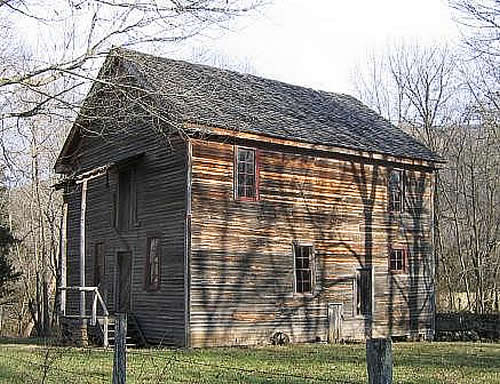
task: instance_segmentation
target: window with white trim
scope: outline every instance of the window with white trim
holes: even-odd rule
[[[258,160],[257,151],[254,149],[240,147],[236,147],[235,164],[235,198],[241,200],[257,200],[258,196]]]
[[[398,273],[402,273],[406,272],[407,266],[407,253],[405,249],[401,248],[391,248],[389,254],[389,271]]]
[[[404,196],[405,192],[404,183],[404,174],[403,170],[399,169],[392,169],[390,173],[388,182],[389,204],[389,211],[394,212],[403,212],[404,208]]]
[[[293,247],[294,254],[295,288],[295,293],[310,293],[313,291],[314,279],[314,250],[312,245],[305,245],[296,243]]]

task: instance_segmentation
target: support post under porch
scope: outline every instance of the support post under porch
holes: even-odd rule
[[[88,180],[84,179],[82,182],[81,198],[80,217],[80,272],[80,286],[85,288],[86,284],[85,270],[86,268],[86,214],[87,186]],[[82,290],[80,293],[80,314],[81,318],[85,318],[86,306],[85,295],[87,294]]]

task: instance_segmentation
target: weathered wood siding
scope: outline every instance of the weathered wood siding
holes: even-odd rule
[[[76,156],[80,170],[86,170],[128,158],[143,153],[142,157],[135,163],[137,219],[129,230],[121,231],[113,225],[114,197],[118,188],[118,170],[113,166],[107,174],[88,181],[86,228],[86,286],[94,286],[94,260],[96,243],[104,243],[105,261],[105,282],[100,288],[111,311],[115,309],[115,292],[117,272],[117,252],[128,251],[132,253],[132,281],[131,310],[136,316],[149,342],[182,345],[185,341],[184,249],[186,174],[186,142],[177,137],[166,139],[143,120],[127,126],[116,127],[116,122],[111,122],[107,128],[104,120],[103,125],[106,137],[82,137]],[[75,185],[64,195],[69,204],[68,237],[68,285],[80,286],[79,270],[80,208],[81,185]],[[145,261],[147,250],[147,238],[152,235],[160,237],[160,290],[150,291],[145,289]],[[68,314],[78,314],[78,298],[74,295],[68,295]],[[103,127],[93,126],[96,132]],[[86,309],[90,311],[90,301]]]
[[[194,140],[192,164],[192,225],[190,275],[190,344],[194,346],[267,343],[274,332],[286,332],[294,343],[328,339],[327,303],[342,303],[344,316],[342,331],[344,338],[363,338],[367,328],[375,335],[388,334],[396,335],[423,334],[431,330],[433,311],[433,265],[431,243],[431,206],[433,175],[429,171],[405,168],[410,182],[407,191],[407,208],[404,214],[388,214],[387,185],[388,167],[396,165],[379,161],[373,163],[327,154],[320,155],[311,151],[298,153],[296,149],[248,142],[239,144],[260,148],[260,201],[235,201],[233,194],[233,178],[234,146],[226,140]],[[313,294],[296,294],[293,289],[294,277],[292,242],[298,240],[314,243],[316,255],[316,286]],[[353,300],[356,269],[364,265],[371,265],[374,269],[374,320],[354,316]],[[388,274],[388,253],[390,244],[408,247],[410,255],[410,274]]]

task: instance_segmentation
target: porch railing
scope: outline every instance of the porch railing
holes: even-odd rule
[[[100,292],[98,287],[86,287],[70,286],[68,287],[60,287],[61,292],[72,291],[77,291],[84,294],[87,292],[93,293],[92,303],[92,307],[90,319],[90,325],[95,327],[98,323],[98,303],[102,309],[103,327],[103,340],[104,347],[109,347],[109,312]],[[61,309],[62,315],[66,317],[66,305],[63,305]],[[80,313],[79,317],[82,319],[87,318],[84,313]]]

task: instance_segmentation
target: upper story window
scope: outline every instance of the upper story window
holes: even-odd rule
[[[405,249],[398,248],[394,248],[390,250],[389,257],[389,270],[392,272],[396,272],[403,273],[406,271],[407,265],[407,253]]]
[[[235,162],[235,195],[236,199],[245,200],[258,200],[258,152],[254,149],[236,147]]]
[[[123,170],[120,170],[118,180],[118,192],[116,208],[116,227],[122,231],[127,231],[135,224],[136,220],[136,177],[134,168],[130,167]]]
[[[158,290],[160,287],[160,241],[159,237],[150,237],[147,241],[147,249],[145,269],[145,288],[148,290]]]
[[[314,251],[312,245],[308,245],[294,244],[294,258],[295,280],[295,293],[311,293],[313,290],[314,262]]]
[[[405,191],[404,184],[404,174],[403,170],[399,169],[394,169],[390,172],[388,184],[389,200],[389,211],[394,212],[402,212],[404,208],[404,195]]]

